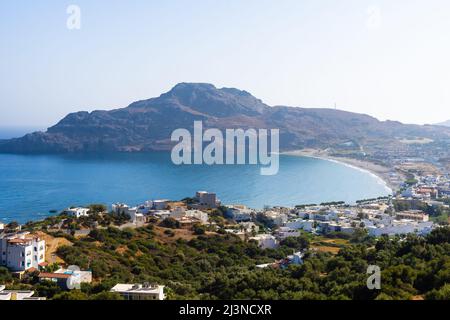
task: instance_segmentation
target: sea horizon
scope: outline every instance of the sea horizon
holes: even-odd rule
[[[24,135],[38,131],[45,131],[45,129],[41,126],[0,126],[0,140],[5,139],[10,139],[23,137]]]

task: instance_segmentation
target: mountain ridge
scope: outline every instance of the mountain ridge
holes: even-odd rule
[[[124,108],[110,110],[82,111],[69,114],[45,132],[35,132],[20,138],[0,141],[0,152],[19,153],[57,153],[110,151],[111,152],[137,152],[170,150],[174,143],[170,141],[171,132],[179,128],[192,129],[194,121],[203,121],[205,128],[218,128],[222,130],[229,128],[276,128],[280,129],[280,148],[285,151],[306,148],[326,148],[348,141],[353,141],[360,145],[379,140],[391,140],[404,137],[421,137],[433,139],[450,136],[450,128],[430,126],[408,125],[393,121],[380,121],[372,116],[333,109],[319,108],[308,108],[281,106],[270,106],[246,91],[233,88],[219,88],[207,83],[180,83],[158,97],[134,102]]]
[[[438,123],[435,125],[442,126],[450,127],[450,120],[445,121],[440,123]]]

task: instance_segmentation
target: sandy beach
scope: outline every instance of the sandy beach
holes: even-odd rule
[[[304,150],[299,150],[284,152],[282,154],[294,156],[309,157],[338,162],[347,165],[351,166],[358,169],[364,170],[376,176],[380,179],[385,183],[387,187],[394,191],[398,190],[400,185],[398,181],[391,176],[391,174],[394,170],[387,167],[376,164],[368,161],[364,161],[356,159],[343,157],[335,157],[330,155],[326,150],[310,149],[302,149]]]

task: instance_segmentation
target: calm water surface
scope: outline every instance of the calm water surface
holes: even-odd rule
[[[123,202],[135,205],[151,199],[166,198],[175,200],[194,195],[197,190],[206,190],[216,192],[224,204],[239,203],[260,209],[265,205],[278,205],[291,206],[308,203],[318,203],[328,201],[342,201],[353,202],[359,199],[388,195],[389,190],[379,179],[368,173],[340,164],[318,159],[287,156],[281,156],[279,174],[275,176],[260,176],[258,166],[176,166],[171,163],[169,153],[151,153],[145,154],[71,155],[18,155],[0,154],[0,220],[7,221],[14,220],[23,223],[30,220],[36,220],[51,215],[48,210],[60,210],[73,205],[86,205],[92,203],[103,203],[109,205],[115,202]]]

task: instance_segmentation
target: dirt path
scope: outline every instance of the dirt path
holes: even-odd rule
[[[37,235],[42,239],[46,241],[46,261],[50,264],[57,263],[62,264],[66,263],[63,260],[56,255],[56,252],[59,246],[69,246],[73,245],[70,241],[64,238],[56,238],[42,232],[37,232]]]

